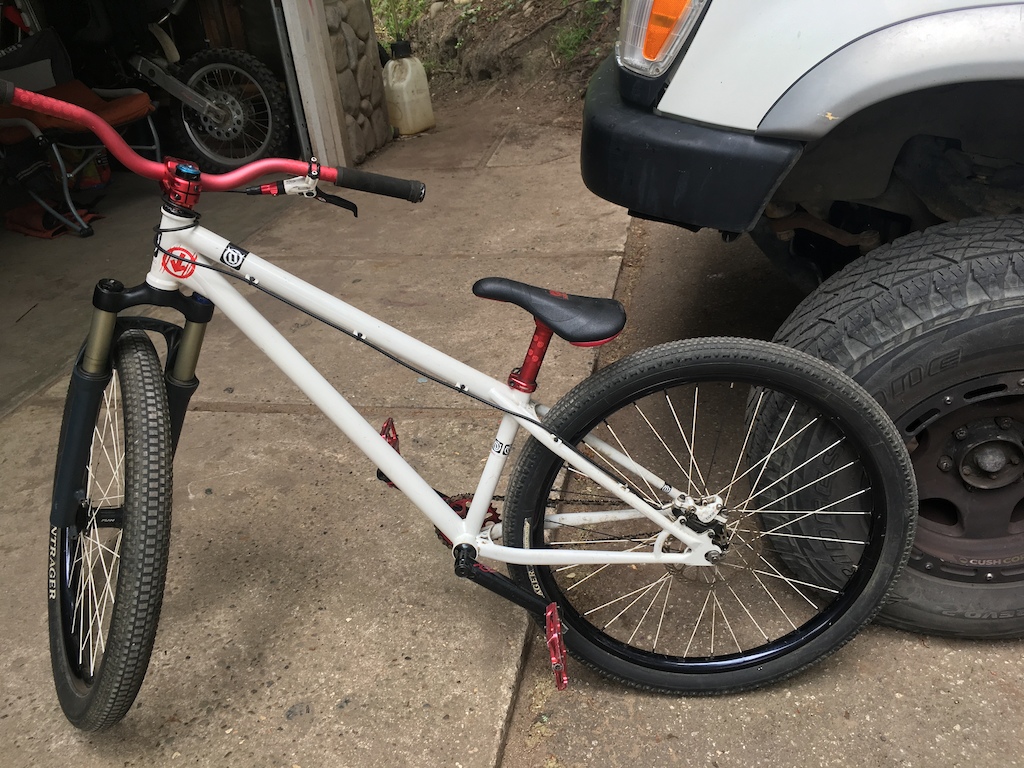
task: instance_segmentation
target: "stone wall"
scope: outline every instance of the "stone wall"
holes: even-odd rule
[[[359,164],[372,152],[384,146],[393,137],[388,119],[378,47],[368,0],[323,0],[333,50],[342,104],[345,112],[345,128],[351,157],[347,158],[350,164]]]

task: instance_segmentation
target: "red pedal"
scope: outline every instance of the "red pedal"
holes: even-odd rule
[[[400,453],[399,446],[399,439],[393,418],[389,417],[384,423],[380,431],[381,436],[395,451]],[[385,483],[390,487],[395,487],[383,471],[378,468],[376,474],[378,479]]]
[[[385,440],[395,451],[400,453],[399,446],[399,439],[393,418],[389,417],[382,426],[380,433]]]
[[[556,603],[552,602],[547,608],[545,613],[546,635],[547,646],[549,651],[551,667],[553,671],[557,690],[565,690],[568,686],[568,677],[566,669],[567,653],[563,637],[561,624]]]

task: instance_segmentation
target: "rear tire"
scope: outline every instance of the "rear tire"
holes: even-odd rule
[[[48,607],[51,660],[58,699],[68,720],[81,730],[98,731],[117,723],[128,712],[143,682],[154,642],[161,608],[168,557],[171,511],[171,449],[168,410],[160,363],[151,341],[142,331],[129,331],[118,338],[113,351],[114,374],[105,391],[94,430],[89,465],[75,469],[82,478],[83,501],[74,528],[51,527],[49,536],[50,580]]]
[[[645,480],[619,466],[612,473],[653,506],[677,517],[691,515],[671,505],[669,485],[711,509],[716,499],[724,503],[725,522],[712,521],[707,534],[726,551],[713,565],[620,564],[557,566],[508,566],[518,584],[559,605],[568,651],[603,674],[640,689],[695,694],[741,691],[784,679],[839,649],[875,614],[908,555],[917,503],[906,448],[880,407],[851,380],[813,358],[769,343],[734,339],[705,339],[661,345],[629,356],[591,376],[568,393],[545,417],[546,425],[602,467],[611,466],[582,441],[596,436],[660,478]],[[563,546],[652,552],[660,528],[646,518],[620,514],[626,506],[579,473],[565,471],[564,462],[532,439],[526,444],[510,479],[504,526],[506,545],[533,549]],[[824,579],[792,566],[775,544],[793,535],[810,536],[824,549],[828,564],[843,563],[839,572],[819,567]],[[792,461],[809,444],[817,445],[818,459]],[[605,519],[584,520],[570,515],[600,513]],[[679,552],[680,542],[670,538],[662,547]]]
[[[200,52],[183,63],[177,75],[182,82],[225,109],[225,119],[219,121],[203,116],[184,104],[178,104],[175,110],[174,128],[177,138],[189,160],[194,160],[203,171],[224,172],[261,158],[278,155],[288,138],[290,126],[290,112],[285,90],[267,67],[250,54],[232,49],[211,49]]]

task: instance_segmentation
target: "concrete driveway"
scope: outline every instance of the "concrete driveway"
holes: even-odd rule
[[[534,632],[522,611],[451,575],[451,556],[401,495],[375,480],[373,468],[226,322],[212,324],[198,375],[202,381],[177,457],[170,573],[154,658],[136,705],[121,724],[102,734],[82,734],[66,724],[50,681],[45,610],[46,514],[67,364],[83,335],[92,283],[103,275],[137,283],[146,269],[153,205],[126,179],[91,241],[36,242],[0,231],[0,264],[10,277],[0,288],[5,334],[0,411],[0,578],[1,764],[12,766],[445,766],[493,768],[596,766],[1009,766],[1021,764],[1024,676],[1021,641],[986,643],[929,638],[873,627],[815,670],[767,691],[719,698],[685,699],[640,694],[606,682],[572,663],[570,691],[556,693]],[[579,103],[515,106],[497,89],[440,109],[434,133],[398,142],[366,168],[423,179],[430,190],[423,206],[361,198],[358,222],[337,209],[261,199],[210,198],[206,224],[438,347],[500,377],[520,362],[533,325],[521,310],[472,298],[473,280],[494,273],[572,292],[620,296],[630,308],[630,330],[601,351],[601,362],[656,341],[715,333],[768,337],[798,299],[745,241],[724,245],[715,235],[629,221],[624,211],[594,198],[581,185],[577,164]],[[385,362],[288,309],[255,297],[270,319],[374,421],[395,417],[405,453],[436,487],[448,493],[469,492],[496,425],[494,415]],[[538,393],[552,400],[597,365],[593,351],[553,345]]]

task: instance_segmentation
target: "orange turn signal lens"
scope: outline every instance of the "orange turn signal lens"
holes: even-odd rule
[[[659,58],[663,50],[678,22],[687,12],[692,0],[653,0],[643,47],[643,56],[650,61],[654,61]]]

